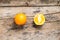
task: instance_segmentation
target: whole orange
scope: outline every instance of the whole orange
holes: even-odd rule
[[[15,15],[15,19],[14,20],[17,25],[24,25],[26,22],[27,17],[26,16],[24,13],[19,13]]]

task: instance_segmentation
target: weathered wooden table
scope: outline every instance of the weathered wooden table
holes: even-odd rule
[[[51,1],[49,0],[45,5],[45,1],[41,1],[43,2],[43,4],[38,1],[37,0],[37,4],[36,1],[32,0],[34,1],[30,1],[28,2],[27,0],[23,2],[17,1],[18,0],[14,1],[14,0],[9,1],[5,0],[7,1],[1,1],[0,5],[1,3],[0,8],[0,40],[60,40],[60,5],[59,7],[60,2],[58,1],[59,2],[55,1],[52,1],[52,4],[50,3]],[[23,26],[19,28],[19,26],[17,26],[14,22],[14,16],[18,13],[20,12],[24,12],[27,16],[27,23]],[[38,26],[33,23],[33,18],[36,13],[40,13],[38,12],[44,12],[44,13],[46,20],[45,24],[41,26]],[[20,3],[21,3],[21,4],[20,5]],[[48,4],[47,5],[47,3],[48,3]],[[58,3],[58,4],[57,5],[57,3]],[[23,8],[23,6],[24,6],[24,7]],[[36,7],[33,7],[34,6]],[[18,27],[18,28],[17,29],[17,27]]]

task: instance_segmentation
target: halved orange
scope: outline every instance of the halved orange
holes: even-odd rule
[[[34,23],[37,25],[43,25],[45,21],[45,17],[44,14],[40,13],[37,13],[34,17]]]
[[[14,20],[17,25],[24,25],[26,22],[27,17],[26,16],[24,13],[17,13],[15,16]]]

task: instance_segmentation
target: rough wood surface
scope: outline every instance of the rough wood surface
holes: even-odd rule
[[[46,6],[44,5],[49,6],[50,5],[51,6],[55,6],[60,5],[60,0],[0,0],[0,6]]]
[[[56,6],[52,7],[0,7],[0,40],[60,40],[60,7],[59,6]],[[24,12],[27,16],[27,23],[23,26],[21,27],[15,24],[14,21],[14,16],[18,13],[20,12]],[[36,13],[40,13],[38,12],[44,12],[45,18],[46,16],[46,21],[44,25],[40,26],[35,25],[33,22],[33,18]]]

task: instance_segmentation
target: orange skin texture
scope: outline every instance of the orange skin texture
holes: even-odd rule
[[[14,20],[17,25],[24,25],[26,22],[27,17],[26,16],[24,13],[18,13],[20,14],[16,14]]]

